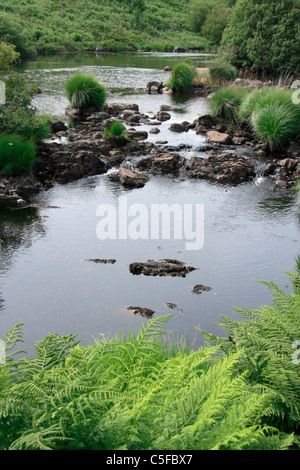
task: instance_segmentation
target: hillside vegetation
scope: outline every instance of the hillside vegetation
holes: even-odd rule
[[[3,0],[0,5],[0,38],[5,41],[16,45],[18,51],[22,54],[48,53],[62,51],[94,50],[98,47],[120,51],[127,49],[134,50],[141,48],[150,50],[158,47],[162,50],[172,50],[174,46],[192,47],[206,49],[210,43],[194,32],[188,30],[187,19],[191,0],[86,0],[64,0]]]

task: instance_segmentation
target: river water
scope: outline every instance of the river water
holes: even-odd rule
[[[24,323],[24,349],[30,354],[34,353],[34,343],[44,338],[48,333],[77,334],[83,345],[91,344],[94,338],[111,337],[120,332],[137,331],[146,320],[127,311],[129,305],[149,308],[155,311],[154,317],[173,314],[167,324],[167,333],[179,340],[186,337],[196,347],[204,338],[195,326],[216,334],[226,335],[217,325],[221,315],[239,318],[232,306],[254,308],[272,302],[271,292],[255,280],[274,281],[286,290],[290,287],[289,281],[284,271],[293,271],[299,250],[299,197],[292,192],[274,191],[274,179],[260,177],[237,187],[225,187],[203,181],[195,181],[159,176],[150,176],[150,180],[142,189],[126,190],[108,179],[106,174],[83,179],[66,185],[57,185],[32,197],[31,201],[42,206],[38,208],[0,211],[0,338],[17,323]],[[44,92],[35,98],[35,104],[41,112],[64,118],[64,109],[68,104],[63,91],[63,85],[68,76],[77,69],[91,71],[113,92],[108,101],[137,103],[143,113],[154,115],[162,104],[172,105],[171,122],[191,121],[209,111],[209,102],[204,98],[185,96],[149,95],[144,92],[147,81],[166,81],[169,75],[163,69],[165,65],[173,65],[182,59],[182,55],[151,53],[96,56],[92,54],[72,54],[38,58],[22,63],[21,71],[37,82]],[[121,197],[126,197],[128,208],[136,203],[143,205],[149,215],[148,221],[151,226],[151,208],[153,204],[179,204],[182,209],[187,205],[204,207],[203,248],[196,250],[188,250],[184,239],[129,239],[98,239],[96,229],[99,222],[98,207],[108,203],[117,209]],[[184,278],[133,276],[129,271],[129,263],[156,259],[176,258],[197,268]],[[189,144],[182,152],[187,158],[200,153],[205,141],[204,136],[196,136],[192,131],[182,134],[170,133],[169,121],[160,126],[161,132],[157,135],[148,134],[151,141],[164,140],[170,145]],[[204,55],[193,55],[191,60],[204,67],[211,57]],[[212,289],[199,295],[190,292],[196,284],[208,285]],[[109,258],[117,260],[114,264],[96,264],[85,260],[95,258]],[[258,169],[266,163],[260,156],[248,154]],[[167,306],[168,301],[177,305],[172,310]]]

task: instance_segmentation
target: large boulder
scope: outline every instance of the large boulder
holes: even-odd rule
[[[196,157],[192,157],[186,167],[186,172],[189,177],[192,178],[202,179],[223,184],[235,185],[250,180],[255,176],[254,165],[252,161],[241,156],[230,154],[219,154],[221,155],[211,156],[207,158]]]

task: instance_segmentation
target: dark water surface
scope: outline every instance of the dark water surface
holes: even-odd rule
[[[253,181],[233,188],[215,185],[208,182],[153,176],[143,189],[125,190],[102,175],[85,179],[66,185],[57,185],[32,197],[31,201],[42,207],[0,211],[0,338],[17,323],[24,323],[24,349],[33,354],[33,343],[44,338],[48,333],[77,334],[85,346],[101,335],[113,336],[120,331],[137,330],[145,320],[126,311],[129,305],[147,307],[155,311],[155,316],[173,313],[166,329],[177,338],[187,335],[191,343],[200,344],[202,333],[196,333],[195,326],[217,334],[225,334],[215,325],[222,314],[238,318],[232,306],[255,308],[271,302],[271,294],[265,287],[254,281],[262,279],[275,282],[285,289],[290,285],[284,270],[294,270],[296,257],[299,251],[299,197],[292,192],[273,191],[274,180],[258,177]],[[175,55],[151,54],[124,55],[114,56],[72,55],[40,58],[23,64],[24,73],[37,80],[44,93],[36,98],[35,103],[42,112],[63,115],[67,102],[63,93],[63,82],[74,69],[92,70],[107,86],[119,91],[136,88],[136,93],[112,95],[108,100],[138,103],[142,112],[153,113],[158,111],[161,104],[170,104],[173,108],[172,122],[190,121],[209,110],[209,103],[203,98],[183,97],[179,100],[165,95],[150,96],[140,91],[151,80],[165,80],[167,76],[162,67],[174,64]],[[110,204],[117,208],[120,196],[127,196],[128,207],[137,202],[148,210],[150,227],[152,203],[178,204],[183,208],[185,204],[204,206],[204,246],[198,251],[187,250],[183,239],[99,240],[96,230],[99,219],[97,208],[103,204]],[[174,257],[198,268],[183,278],[134,276],[128,271],[131,262]],[[170,121],[161,125],[161,134],[149,137],[152,141],[167,140],[169,145],[188,144],[192,147],[182,153],[187,157],[200,153],[204,138],[193,133],[177,134],[168,131]],[[190,293],[195,284],[205,284],[213,289],[198,295]],[[114,258],[116,264],[97,264],[85,261],[91,258]],[[252,155],[258,168],[266,163],[260,158]],[[166,305],[167,301],[178,305],[171,311]],[[207,57],[194,57],[194,60],[205,61]]]

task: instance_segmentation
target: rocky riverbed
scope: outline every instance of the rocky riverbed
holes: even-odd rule
[[[185,178],[202,179],[223,185],[237,185],[252,179],[257,175],[253,160],[242,155],[241,148],[251,150],[266,158],[265,166],[261,171],[262,175],[274,178],[274,188],[287,189],[294,187],[300,175],[300,142],[294,142],[281,154],[269,155],[264,144],[256,140],[244,123],[229,128],[225,123],[209,115],[197,117],[193,122],[170,123],[169,130],[177,134],[190,131],[206,137],[206,143],[201,149],[201,155],[188,159],[181,155],[182,146],[163,145],[158,142],[154,144],[148,140],[149,133],[159,133],[159,126],[171,119],[170,108],[164,106],[153,116],[142,114],[136,104],[109,103],[99,112],[92,108],[83,113],[73,108],[66,108],[66,114],[73,123],[69,128],[62,121],[52,122],[52,138],[39,144],[34,168],[30,173],[9,177],[0,177],[0,203],[11,203],[24,204],[29,193],[50,187],[55,183],[65,183],[89,176],[107,173],[108,177],[129,188],[138,188],[146,185],[151,174],[161,174],[173,176],[181,175]],[[105,129],[115,119],[124,123],[127,130],[128,141],[122,146],[117,146],[114,140],[105,137]],[[130,157],[131,167],[126,167],[125,161]]]

